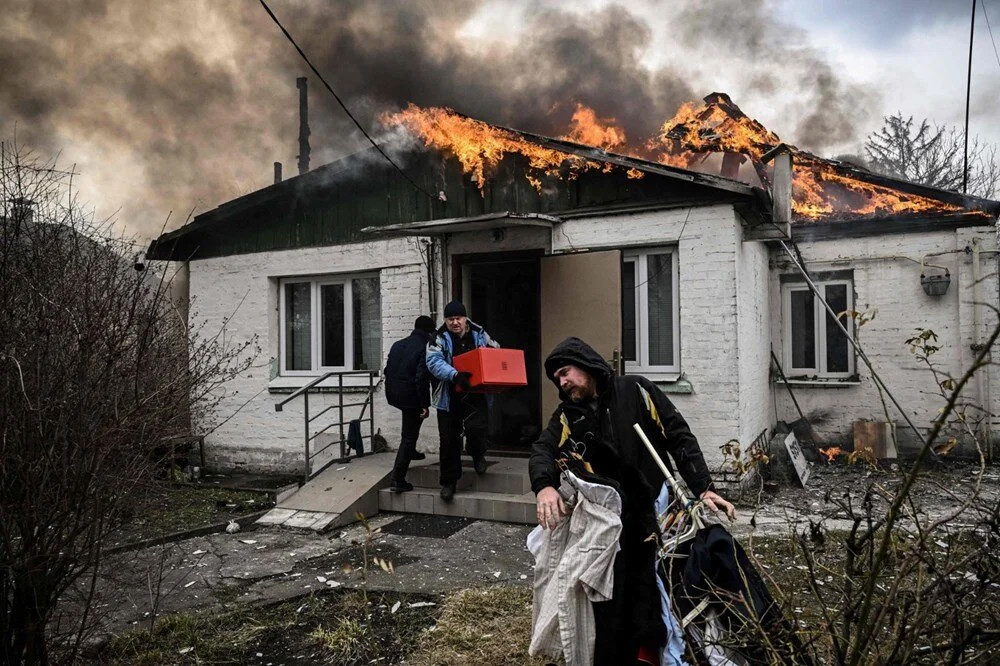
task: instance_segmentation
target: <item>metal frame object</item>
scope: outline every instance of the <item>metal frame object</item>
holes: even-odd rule
[[[673,499],[671,503],[677,502],[681,513],[686,513],[691,522],[684,531],[671,538],[669,544],[665,542],[661,548],[660,552],[663,557],[686,557],[686,555],[678,555],[674,552],[678,545],[693,538],[705,525],[702,516],[703,504],[690,496],[670,471],[651,443],[639,424],[635,423],[633,427],[636,432],[663,474],[673,494]],[[658,525],[663,525],[662,516],[658,516]],[[682,516],[677,519],[670,520],[671,524],[677,520],[683,520]]]
[[[350,462],[351,458],[347,444],[345,426],[355,420],[360,422],[369,421],[369,434],[362,435],[362,439],[369,439],[370,445],[374,438],[374,406],[366,418],[365,414],[373,400],[374,391],[378,384],[375,380],[377,371],[336,371],[328,372],[295,391],[285,399],[275,405],[275,411],[282,412],[285,405],[301,395],[303,399],[304,436],[304,475],[306,480],[311,479],[332,464]],[[328,406],[311,416],[309,410],[309,393],[325,380],[333,376],[337,376],[337,403]],[[367,375],[368,385],[357,388],[368,388],[364,401],[344,403],[344,379],[345,375]],[[334,426],[339,426],[339,440],[335,439],[318,450],[310,452],[310,442]],[[316,470],[312,470],[313,459],[336,443],[340,444],[340,458],[334,458]],[[310,434],[310,424],[319,417],[332,409],[337,409],[338,419],[314,433]],[[362,407],[358,419],[344,419],[344,409],[352,407]]]

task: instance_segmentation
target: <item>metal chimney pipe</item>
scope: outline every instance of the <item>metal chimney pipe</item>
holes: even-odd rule
[[[282,182],[282,163],[277,161],[273,162],[274,174],[274,183],[276,184]]]
[[[300,175],[308,172],[310,159],[310,149],[309,140],[310,132],[308,124],[307,77],[298,77],[296,80],[296,85],[299,91],[299,116],[300,114],[298,169]]]
[[[767,163],[774,159],[771,193],[772,201],[772,222],[785,233],[785,237],[790,237],[790,227],[792,215],[793,147],[782,143],[761,156],[761,162]]]

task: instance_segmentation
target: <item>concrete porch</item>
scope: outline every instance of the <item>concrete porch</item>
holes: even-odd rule
[[[487,456],[488,470],[484,475],[477,475],[468,456],[463,456],[463,475],[457,485],[457,491],[451,503],[445,503],[440,497],[438,456],[428,456],[426,460],[413,464],[407,477],[415,490],[402,493],[393,493],[386,487],[379,491],[379,510],[386,511],[454,516],[511,523],[530,524],[535,522],[535,500],[528,477],[528,459],[520,458]]]
[[[439,495],[439,465],[437,455],[427,455],[425,460],[412,462],[407,479],[414,485],[414,491],[393,494],[388,487],[395,452],[386,452],[357,458],[346,464],[333,464],[295,491],[280,499],[274,509],[258,520],[259,524],[284,526],[321,532],[355,522],[358,512],[369,518],[381,511],[428,514],[523,524],[535,523],[535,502],[528,478],[527,458],[487,457],[488,468],[485,474],[477,476],[468,457],[463,457],[463,475],[457,486],[457,492],[451,504],[443,502]]]

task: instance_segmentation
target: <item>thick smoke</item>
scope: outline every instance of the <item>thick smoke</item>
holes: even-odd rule
[[[659,4],[644,13],[631,6],[612,6],[586,13],[561,10],[548,3],[514,3],[505,24],[490,27],[488,40],[468,36],[467,22],[488,6],[481,2],[450,3],[355,0],[334,3],[272,1],[273,9],[366,126],[374,127],[378,113],[407,104],[444,105],[491,122],[546,134],[564,133],[577,101],[593,108],[600,117],[615,117],[632,140],[648,137],[682,104],[721,88],[754,117],[754,105],[781,93],[783,126],[771,127],[786,139],[817,151],[859,137],[858,118],[866,115],[872,95],[842,80],[798,34],[777,22],[761,2]],[[295,173],[297,101],[294,79],[307,69],[256,2],[191,1],[180,3],[136,3],[125,0],[7,0],[0,25],[0,131],[43,153],[62,152],[62,163],[77,163],[84,195],[106,212],[120,208],[119,221],[130,231],[147,237],[158,233],[168,211],[174,210],[169,227],[180,225],[191,208],[201,211],[270,183],[272,161],[283,161],[286,177]],[[316,80],[310,76],[310,114],[314,167],[365,146],[360,136]],[[670,37],[671,56],[653,67],[644,55],[661,47],[662,33]]]
[[[752,84],[745,90],[730,90],[733,100],[752,116],[749,97],[783,107],[776,116],[785,119],[781,126],[769,127],[784,139],[812,151],[822,152],[858,138],[878,99],[874,91],[844,80],[816,49],[809,46],[802,31],[775,19],[767,4],[760,0],[721,0],[716,2],[691,4],[681,11],[678,17],[680,23],[689,28],[682,33],[689,47],[705,52],[713,50],[722,57],[740,63],[741,75]]]

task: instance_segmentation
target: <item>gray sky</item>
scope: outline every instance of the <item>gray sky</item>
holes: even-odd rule
[[[946,124],[963,122],[970,1],[657,0],[616,4],[603,0],[467,0],[461,3],[432,0],[273,0],[271,6],[366,125],[379,113],[407,104],[446,105],[489,121],[554,135],[563,132],[577,101],[593,107],[601,117],[616,117],[633,141],[647,137],[683,103],[720,90],[785,140],[825,156],[856,151],[883,115],[899,111]],[[295,173],[297,101],[294,79],[306,69],[255,0],[181,0],[159,3],[124,0],[6,0],[0,26],[0,131],[43,154],[60,153],[63,165],[77,164],[81,194],[102,216],[116,212],[120,226],[145,238],[158,232],[169,210],[174,212],[168,229],[181,224],[191,208],[199,212],[270,183],[272,161],[283,161],[286,175]],[[981,8],[976,22],[971,132],[1000,143],[1000,68]],[[310,80],[313,167],[365,145],[316,80]],[[1000,39],[1000,0],[979,0],[987,11]]]

